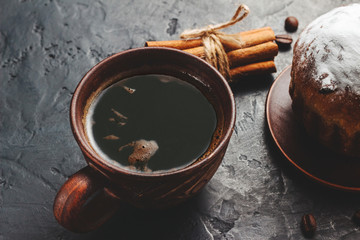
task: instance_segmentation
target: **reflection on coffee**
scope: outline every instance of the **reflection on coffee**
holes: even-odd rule
[[[181,168],[192,163],[205,153],[210,144],[217,123],[215,110],[199,90],[192,85],[175,77],[164,75],[140,75],[122,80],[110,86],[101,92],[92,103],[86,117],[86,129],[90,143],[100,156],[116,165],[120,165],[138,171],[163,171]]]

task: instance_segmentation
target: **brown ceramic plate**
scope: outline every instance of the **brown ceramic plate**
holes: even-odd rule
[[[306,135],[304,130],[301,125],[297,122],[293,113],[291,105],[292,101],[288,91],[290,79],[291,66],[287,66],[277,78],[270,89],[267,97],[266,108],[266,115],[269,128],[272,136],[276,144],[282,153],[290,163],[307,176],[318,182],[337,189],[358,192],[360,191],[360,160],[352,159],[334,153],[323,147]]]

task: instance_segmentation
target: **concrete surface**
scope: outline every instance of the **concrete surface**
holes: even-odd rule
[[[313,213],[319,225],[314,239],[360,239],[359,228],[349,219],[360,206],[359,195],[349,194],[324,188],[308,180],[288,166],[275,147],[267,130],[265,115],[265,103],[267,92],[272,82],[282,70],[291,63],[292,51],[280,52],[276,59],[278,72],[270,76],[260,77],[233,85],[237,108],[236,128],[222,164],[211,181],[198,196],[182,205],[166,211],[151,212],[139,210],[126,206],[104,226],[94,232],[83,234],[71,233],[60,226],[53,217],[52,206],[56,193],[66,179],[86,164],[71,132],[69,121],[69,104],[74,90],[81,77],[97,62],[119,51],[142,46],[146,40],[159,40],[176,39],[183,30],[228,20],[239,3],[233,0],[181,0],[63,1],[48,0],[40,1],[21,0],[13,1],[0,0],[0,17],[0,225],[0,240],[19,239],[202,239],[303,239],[299,225],[301,216],[306,213]],[[265,0],[244,0],[251,10],[251,14],[242,22],[226,30],[231,33],[270,25],[277,34],[285,33],[283,25],[286,17],[292,15],[299,19],[299,30],[291,35],[296,39],[303,28],[316,17],[335,7],[355,1]]]

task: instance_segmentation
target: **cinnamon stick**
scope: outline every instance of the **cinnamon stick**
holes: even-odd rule
[[[228,41],[229,40],[222,39],[221,42],[223,43],[225,50],[230,51],[235,49],[247,47],[252,46],[269,41],[275,40],[275,35],[273,31],[270,27],[265,27],[263,28],[255,29],[248,31],[242,32],[235,34],[231,34],[238,38],[240,43],[235,44]],[[172,48],[181,49],[181,50],[186,49],[198,47],[202,45],[202,39],[192,39],[188,40],[180,40],[158,41],[147,41],[144,46],[151,47],[168,47]]]
[[[268,61],[253,63],[237,67],[230,70],[230,74],[232,79],[234,78],[238,78],[244,76],[254,75],[267,73],[271,73],[276,72],[276,67],[274,61],[275,60],[270,60]]]
[[[274,31],[269,27],[265,27],[263,28],[255,29],[248,31],[230,35],[230,38],[226,36],[221,37],[221,42],[227,54],[229,61],[231,78],[236,78],[244,76],[276,72],[275,64],[273,59],[278,54],[278,46],[274,43],[275,37]],[[181,40],[159,41],[149,41],[145,43],[145,46],[154,47],[167,47],[180,49],[186,52],[190,53],[199,57],[204,58],[205,54],[201,39],[192,39],[190,40]],[[231,41],[231,37],[236,39]]]
[[[278,53],[278,45],[270,41],[268,42],[249,47],[235,50],[228,52],[227,54],[230,66],[231,67],[239,66],[240,65],[244,65],[256,62],[260,62],[266,59],[271,59],[275,57]],[[185,49],[183,51],[190,53],[204,59],[205,54],[203,45],[195,48]]]
[[[232,68],[236,66],[243,65],[256,62],[260,62],[266,59],[270,59],[275,57],[278,53],[278,45],[275,43],[271,42],[267,42],[265,43],[264,43],[253,46],[246,48],[238,49],[227,53],[228,58],[230,66],[230,68]]]
[[[202,58],[206,57],[205,56],[204,46],[203,48],[203,46],[200,46],[196,47],[187,49],[183,49],[183,51],[184,51],[199,57]]]
[[[201,39],[191,39],[189,40],[177,40],[159,41],[149,41],[145,42],[145,47],[166,47],[180,49],[180,50],[197,47],[203,44]]]
[[[262,31],[254,32],[250,34],[242,35],[241,33],[233,34],[233,36],[236,36],[239,40],[238,42],[234,41],[230,41],[225,38],[220,40],[226,52],[242,48],[244,48],[253,46],[270,41],[274,41],[275,39],[275,34],[273,30],[269,27],[270,28],[264,28]]]

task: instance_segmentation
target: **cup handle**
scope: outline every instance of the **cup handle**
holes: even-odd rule
[[[99,227],[109,219],[118,209],[120,204],[120,200],[110,193],[105,187],[107,179],[90,167],[88,165],[70,177],[64,184],[59,191],[55,199],[53,209],[55,217],[60,224],[67,229],[74,232],[87,232],[95,229]]]

